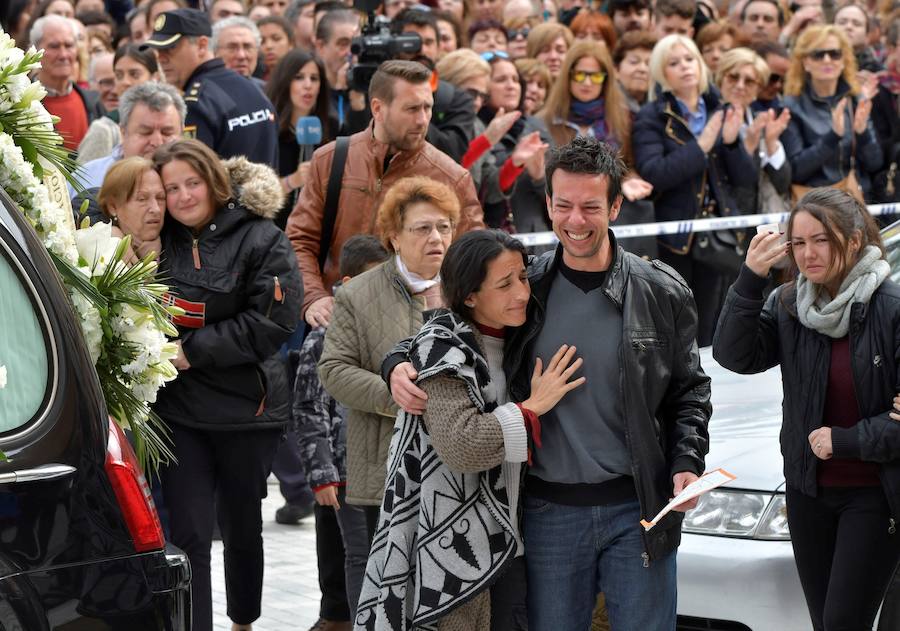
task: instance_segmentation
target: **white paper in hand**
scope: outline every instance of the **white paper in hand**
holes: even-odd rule
[[[651,521],[641,520],[641,524],[647,532],[654,527],[661,519],[675,507],[683,503],[695,498],[735,479],[737,477],[721,468],[707,473],[686,487],[661,510]]]

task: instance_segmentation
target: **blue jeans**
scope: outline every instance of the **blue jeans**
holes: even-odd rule
[[[597,595],[601,590],[605,596],[612,631],[674,631],[676,620],[676,560],[674,551],[664,558],[651,560],[646,568],[638,501],[604,506],[587,507],[561,505],[526,495],[523,502],[523,528],[528,585],[528,611],[530,631],[585,631],[589,629]]]

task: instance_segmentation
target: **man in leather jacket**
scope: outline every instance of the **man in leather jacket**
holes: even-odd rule
[[[680,543],[682,512],[694,506],[686,502],[665,516],[653,529],[645,532],[638,520],[651,518],[674,496],[703,473],[708,445],[710,381],[701,368],[696,340],[697,314],[691,292],[677,273],[659,261],[647,262],[619,247],[608,226],[617,216],[622,202],[621,183],[626,168],[608,145],[591,138],[579,138],[552,153],[546,168],[549,214],[561,245],[531,262],[528,275],[532,290],[527,322],[508,338],[504,361],[512,401],[526,400],[536,359],[547,361],[560,344],[575,344],[587,384],[565,396],[553,411],[541,417],[541,440],[531,445],[533,462],[525,481],[523,528],[528,569],[529,628],[535,631],[589,628],[597,591],[605,593],[612,629],[674,629],[676,612],[675,550]],[[405,409],[422,412],[426,404],[408,381],[417,375],[394,354],[383,365],[396,401]]]

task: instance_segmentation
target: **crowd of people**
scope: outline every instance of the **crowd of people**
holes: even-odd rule
[[[896,202],[900,196],[900,5],[894,0],[847,2],[756,0],[387,0],[373,14],[339,0],[8,0],[0,19],[19,46],[45,50],[35,77],[47,91],[44,103],[74,160],[73,208],[132,237],[132,257],[156,254],[178,307],[178,379],[162,391],[154,409],[170,428],[176,458],[158,473],[158,501],[170,538],[192,561],[194,629],[211,631],[210,549],[217,528],[224,542],[228,612],[236,631],[246,631],[260,615],[263,574],[261,503],[273,470],[286,500],[277,521],[291,524],[315,513],[321,605],[316,631],[582,629],[675,629],[675,565],[683,505],[646,534],[637,525],[704,472],[711,390],[697,348],[711,345],[719,363],[738,372],[757,372],[782,363],[785,392],[783,447],[795,556],[815,629],[870,628],[900,553],[892,515],[900,514],[894,471],[900,459],[900,425],[889,413],[897,385],[896,286],[886,279],[883,243],[865,205]],[[745,228],[616,240],[610,225],[789,212],[786,239]],[[552,231],[560,245],[525,248],[514,234]],[[872,355],[879,375],[852,359]]]

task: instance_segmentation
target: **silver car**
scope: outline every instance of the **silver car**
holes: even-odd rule
[[[810,631],[811,624],[793,557],[785,507],[783,465],[779,441],[783,392],[779,366],[758,375],[737,375],[717,365],[708,347],[701,351],[701,364],[712,380],[713,415],[709,425],[710,451],[706,461],[708,471],[721,467],[738,477],[731,483],[701,497],[697,507],[685,515],[682,543],[678,553],[678,631]],[[884,604],[878,631],[900,631],[900,572]],[[900,275],[900,221],[883,231],[895,282]]]

